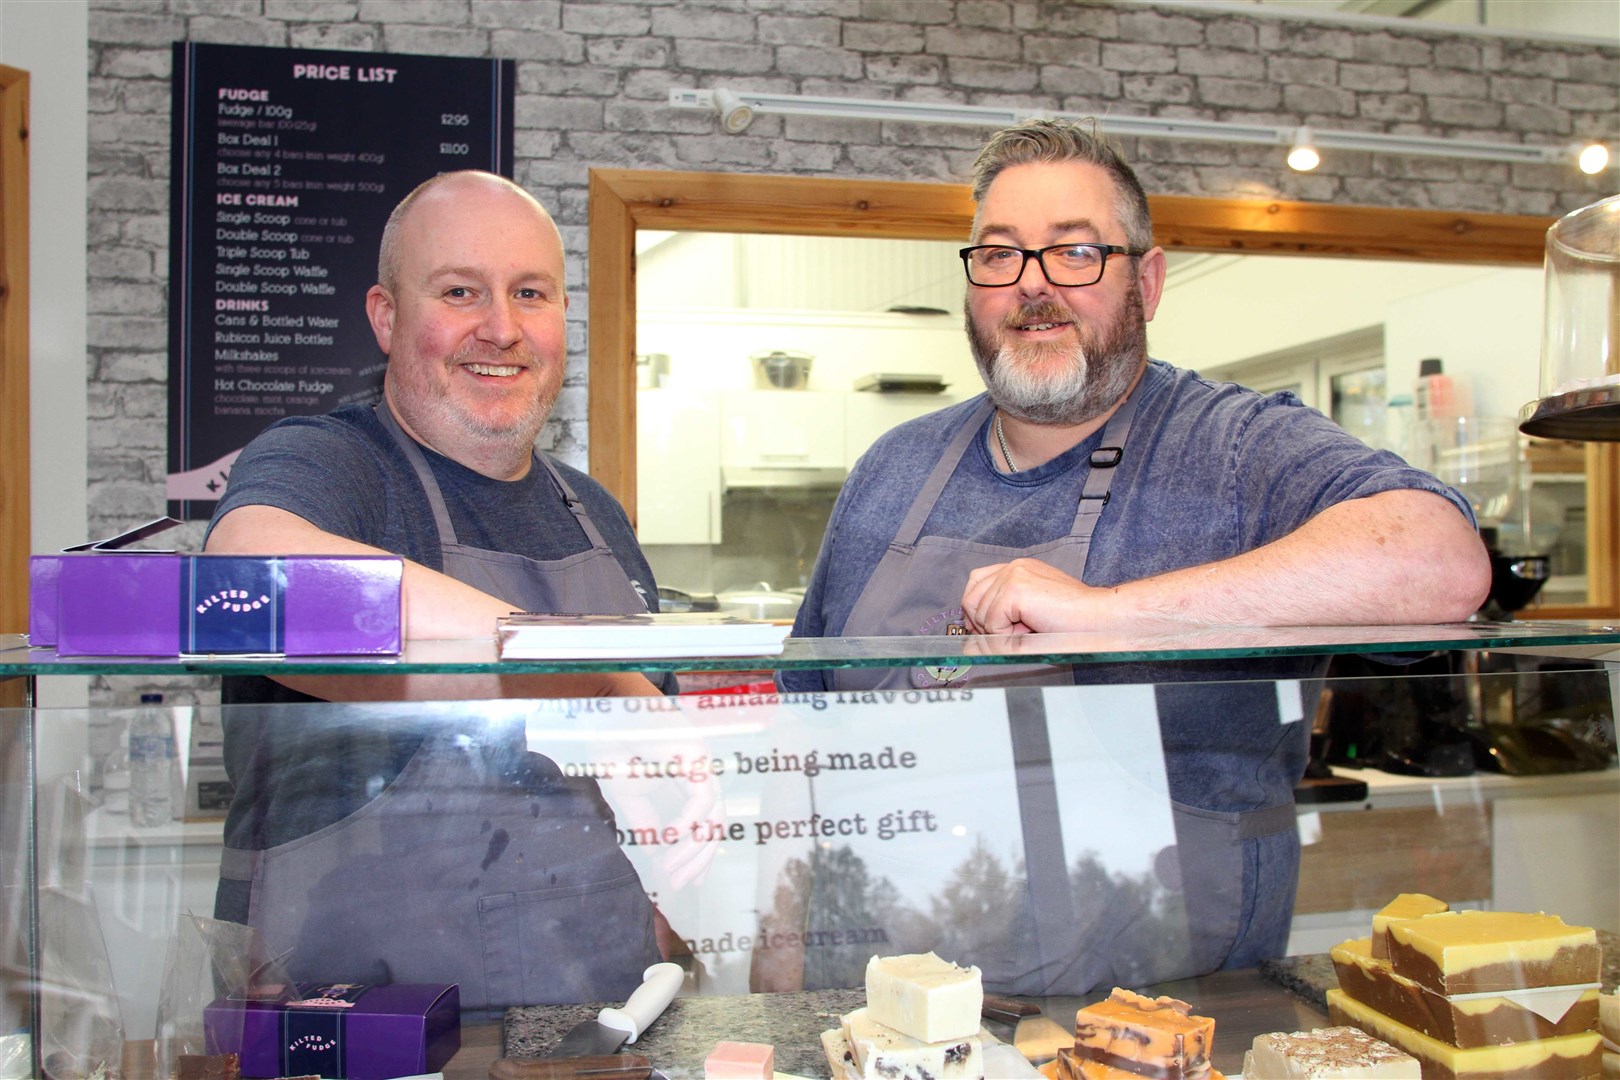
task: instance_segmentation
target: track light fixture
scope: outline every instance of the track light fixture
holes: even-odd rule
[[[1292,144],[1286,159],[1288,166],[1295,171],[1307,172],[1316,169],[1321,161],[1321,156],[1315,145],[1311,129],[1307,126],[1301,126],[1296,130]]]
[[[751,125],[754,115],[754,110],[740,99],[736,93],[727,89],[718,89],[713,92],[713,109],[719,117],[723,128],[728,134],[739,134]]]
[[[1178,118],[1088,114],[1025,108],[962,105],[944,102],[902,101],[806,96],[716,89],[706,90],[677,88],[669,90],[670,107],[716,112],[725,131],[735,134],[744,131],[757,113],[904,122],[964,125],[998,129],[1037,116],[1075,120],[1093,119],[1103,133],[1118,137],[1176,139],[1290,147],[1289,166],[1303,170],[1319,165],[1322,153],[1341,150],[1527,164],[1560,164],[1578,159],[1582,171],[1596,174],[1608,166],[1608,149],[1597,141],[1580,148],[1493,141]],[[1296,164],[1295,157],[1307,149],[1314,152],[1313,165]]]

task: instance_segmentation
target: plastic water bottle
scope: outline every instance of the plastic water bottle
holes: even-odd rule
[[[154,826],[168,823],[174,816],[174,783],[177,761],[174,731],[168,710],[162,707],[162,694],[148,693],[141,696],[141,706],[131,724],[129,732],[129,804],[132,823],[142,826]]]

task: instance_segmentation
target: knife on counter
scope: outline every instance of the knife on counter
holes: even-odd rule
[[[492,1080],[644,1080],[653,1075],[651,1061],[642,1055],[616,1053],[623,1044],[632,1043],[661,1015],[683,985],[687,972],[677,964],[663,961],[646,968],[642,982],[622,1007],[603,1008],[595,1018],[578,1023],[544,1058],[500,1058],[489,1067]]]

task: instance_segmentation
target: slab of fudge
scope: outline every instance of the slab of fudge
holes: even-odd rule
[[[239,1056],[234,1053],[213,1055],[203,1055],[187,1054],[178,1055],[175,1062],[177,1080],[238,1080],[240,1073]]]
[[[1554,1037],[1591,1030],[1597,1021],[1598,991],[1594,988],[1584,991],[1559,1020],[1549,1020],[1508,997],[1490,996],[1453,1000],[1432,991],[1418,983],[1395,973],[1389,964],[1372,957],[1369,938],[1344,942],[1329,951],[1341,989],[1354,999],[1403,1024],[1440,1041],[1463,1049]]]
[[[980,1029],[983,993],[980,968],[954,965],[931,952],[887,957],[872,956],[866,968],[865,982],[867,1005],[873,1020],[921,1042],[933,1043],[976,1036]]]
[[[1050,1080],[1141,1080],[1145,1076],[1152,1077],[1162,1075],[1154,1072],[1139,1072],[1078,1057],[1072,1049],[1059,1050],[1058,1057],[1039,1071]],[[1223,1073],[1211,1067],[1204,1076],[1205,1080],[1227,1080]]]
[[[972,1037],[934,1042],[923,1042],[876,1021],[867,1007],[841,1016],[841,1032],[855,1064],[858,1076],[898,1080],[959,1080],[984,1076],[982,1041],[978,1030]]]
[[[1601,957],[1594,929],[1569,925],[1554,915],[1470,910],[1435,914],[1390,924],[1388,934],[1392,971],[1445,996],[1598,982]]]
[[[1354,1027],[1342,1026],[1289,1033],[1271,1033],[1257,1036],[1245,1056],[1241,1075],[1264,1080],[1421,1080],[1421,1066],[1417,1059],[1401,1050]]]
[[[1443,1043],[1394,1020],[1353,999],[1339,989],[1326,992],[1331,1023],[1352,1025],[1419,1058],[1424,1080],[1592,1080],[1599,1075],[1600,1063],[1598,1032],[1588,1032],[1504,1045],[1462,1049]]]
[[[1169,997],[1150,998],[1116,987],[1106,999],[1078,1010],[1076,1017],[1073,1057],[1165,1080],[1202,1080],[1211,1074],[1210,1056],[1214,1031],[1214,1019],[1192,1015],[1189,1004]]]
[[[890,1061],[878,1055],[869,1055],[864,1069],[841,1028],[822,1031],[820,1036],[828,1062],[832,1080],[929,1080],[934,1074],[916,1068],[914,1064]],[[986,1080],[981,1057],[976,1051],[974,1058],[974,1070],[970,1072],[954,1071],[946,1075],[963,1080]]]
[[[1599,1029],[1602,1042],[1602,1080],[1620,1080],[1620,991],[1611,991],[1599,996]]]
[[[1398,895],[1387,905],[1374,915],[1372,926],[1372,955],[1379,959],[1388,959],[1387,932],[1391,924],[1450,910],[1446,902],[1424,894],[1403,893]]]
[[[769,1044],[742,1042],[720,1041],[705,1059],[704,1068],[705,1080],[771,1080],[774,1070],[774,1047]]]

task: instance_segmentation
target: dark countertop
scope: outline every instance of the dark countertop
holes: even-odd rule
[[[629,1050],[646,1056],[673,1080],[702,1080],[704,1058],[720,1040],[761,1042],[774,1045],[778,1072],[821,1079],[831,1075],[819,1040],[820,1032],[837,1026],[839,1016],[865,1004],[864,988],[750,995],[678,998]],[[1278,1030],[1292,1031],[1326,1024],[1325,1012],[1255,970],[1225,972],[1143,988],[1145,994],[1168,994],[1189,1002],[1196,1012],[1216,1018],[1215,1066],[1224,1072],[1237,1073],[1254,1035]],[[506,1012],[502,1045],[508,1056],[543,1056],[575,1023],[594,1017],[601,1004],[514,1008]],[[1083,997],[1053,997],[1038,1001],[1047,1017],[1071,1029],[1077,1008],[1106,996],[1106,989]],[[988,1021],[985,1026],[1000,1039],[1011,1041],[1011,1027]]]

